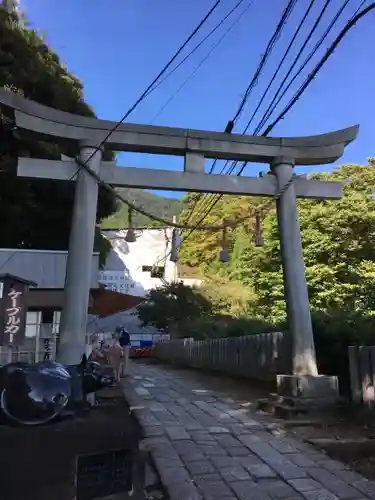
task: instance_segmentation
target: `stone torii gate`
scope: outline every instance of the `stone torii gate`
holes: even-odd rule
[[[74,115],[44,106],[19,96],[5,89],[0,89],[0,103],[14,109],[16,127],[57,138],[78,142],[81,160],[104,181],[112,185],[139,188],[272,197],[290,181],[295,165],[308,165],[329,164],[340,158],[346,145],[356,138],[358,126],[322,135],[299,138],[274,138],[125,123],[117,127],[115,122]],[[296,202],[296,197],[305,198],[330,199],[341,198],[342,183],[310,180],[297,177],[277,202],[277,211],[289,328],[293,343],[293,374],[279,377],[280,387],[295,395],[315,396],[335,392],[335,378],[318,375],[315,351]],[[98,183],[89,172],[82,168],[78,170],[74,160],[50,160],[18,158],[18,175],[23,177],[69,181],[76,178],[75,198],[65,282],[64,307],[61,318],[59,361],[69,364],[78,363],[82,353],[86,326],[98,190]],[[130,167],[118,168],[115,162],[101,162],[103,147],[111,150],[184,156],[184,171],[142,169]],[[204,170],[204,158],[269,163],[275,175],[262,178],[242,176],[208,175]]]

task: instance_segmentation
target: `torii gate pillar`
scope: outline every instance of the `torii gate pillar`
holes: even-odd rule
[[[271,164],[271,169],[276,176],[278,187],[278,192],[282,191],[283,187],[288,186],[276,202],[277,216],[279,230],[281,255],[284,279],[284,291],[287,310],[288,327],[292,351],[292,374],[277,375],[278,395],[284,398],[297,399],[298,403],[302,401],[319,405],[330,404],[338,397],[338,378],[333,376],[318,375],[314,340],[309,303],[308,290],[304,262],[294,183],[290,181],[293,175],[294,165],[294,159],[286,157],[276,157]]]
[[[86,331],[91,277],[92,254],[94,243],[98,195],[98,184],[95,178],[84,169],[80,168],[77,173],[73,211],[66,271],[64,301],[60,325],[60,341],[57,356],[58,361],[66,365],[79,364],[85,351],[85,337],[82,333]],[[87,162],[88,166],[97,174],[100,167],[102,152],[96,145],[86,141],[80,143],[80,158],[83,163]]]

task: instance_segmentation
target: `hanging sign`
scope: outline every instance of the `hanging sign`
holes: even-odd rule
[[[30,284],[35,286],[34,283],[27,281],[11,275],[4,275],[0,277],[2,297],[0,303],[0,345],[20,345],[23,341],[25,337],[26,322],[27,304],[26,300]]]

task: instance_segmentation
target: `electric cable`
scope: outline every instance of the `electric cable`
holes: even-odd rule
[[[290,0],[283,11],[280,19],[268,42],[264,53],[258,66],[255,71],[253,76],[246,90],[238,108],[232,120],[229,119],[224,132],[231,133],[252,91],[255,87],[262,72],[274,48],[276,43],[282,32],[284,27],[290,16],[298,0]],[[203,195],[202,195],[197,198],[187,217],[187,221],[189,221]],[[209,174],[212,174],[215,168],[217,162],[216,158],[212,163]],[[228,159],[225,165],[229,163]]]
[[[301,96],[322,68],[342,40],[346,35],[356,24],[362,18],[375,9],[375,2],[372,2],[369,6],[365,8],[352,18],[342,30],[331,45],[327,50],[325,55],[319,62],[310,74],[305,82],[287,106],[271,125],[268,126],[266,132],[269,133],[276,125],[286,115]],[[180,229],[191,229],[192,227],[185,224],[175,223],[154,215],[136,206],[124,198],[109,184],[103,181],[97,173],[90,168],[87,164],[76,158],[76,162],[98,181],[98,183],[111,192],[121,201],[127,205],[132,209],[140,213],[169,227],[174,227]],[[193,225],[194,230],[198,229],[207,230],[218,230],[230,225],[226,223],[218,226],[210,225],[205,226]]]
[[[282,88],[292,71],[294,67],[286,74],[283,81],[280,85],[271,102],[255,130],[254,133],[257,134],[265,124],[275,110],[278,105],[292,85],[308,64],[310,62],[334,27],[343,12],[348,5],[350,0],[345,0],[345,1],[338,11],[325,31],[312,50],[306,58],[283,91]]]
[[[247,12],[253,4],[253,0],[250,1],[246,8],[239,14],[231,25],[227,29],[217,42],[213,45],[208,53],[199,63],[178,88],[159,110],[149,123],[151,124],[155,122],[155,121],[166,108],[170,103],[179,93],[197,72],[213,53],[216,49],[224,40]]]
[[[215,33],[236,10],[240,7],[244,0],[239,0],[236,5],[232,8],[218,24],[185,56],[181,61],[156,84],[154,86],[148,93],[147,95],[149,95],[155,90],[161,86],[165,81],[191,57],[211,36],[211,35]]]
[[[307,18],[316,0],[311,0],[309,5],[292,38],[282,58],[271,79],[269,84],[261,97],[257,106],[245,128],[242,134],[245,134],[250,126],[255,116],[272,85],[295,41]],[[212,195],[206,198],[206,202],[202,208],[201,206],[201,211],[206,209],[214,198],[215,198],[219,195]],[[227,160],[219,173],[222,174],[230,162],[231,161]],[[197,201],[193,207],[189,215],[190,217],[196,208],[200,200],[199,201],[199,197]],[[228,174],[232,173],[234,169],[238,162],[232,162],[232,168]]]
[[[272,109],[271,113],[266,115],[270,108],[274,103],[276,98],[290,74],[303,50],[311,37],[317,26],[316,21],[313,28],[310,32],[303,46],[302,50],[300,50],[298,55],[294,60],[290,69],[284,78],[260,122],[253,132],[253,135],[257,135],[260,130],[260,124],[267,120],[280,101],[292,84],[315,54],[322,44],[334,26],[348,4],[350,0],[346,0],[337,12],[333,19],[324,33],[297,72],[288,86]],[[238,163],[237,161],[233,161],[231,168],[227,171],[227,175],[231,174]],[[256,113],[254,113],[246,125],[244,133],[247,131]],[[248,162],[244,162],[242,167],[236,175],[241,175]],[[208,198],[208,204],[206,202],[205,207],[207,208],[208,205],[213,199],[213,197],[221,195],[214,195]],[[321,18],[325,10],[328,6],[326,2],[319,16]],[[361,4],[354,15],[357,13],[364,4],[366,0],[361,2]],[[228,160],[220,173],[222,173],[229,162]],[[216,205],[220,198],[212,205],[212,209]],[[268,135],[269,131],[265,134],[261,134],[264,136]],[[259,109],[259,104],[258,106],[255,112]]]
[[[90,156],[86,159],[85,163],[87,164],[101,148],[111,136],[128,117],[138,106],[145,98],[150,90],[160,78],[173,63],[195,35],[199,32],[201,28],[207,21],[212,14],[217,8],[221,4],[222,0],[217,0],[214,4],[203,18],[190,34],[185,41],[177,50],[174,54],[166,64],[141,95],[128,110],[118,122],[117,122],[100,143],[94,150]]]
[[[350,19],[346,25],[337,36],[322,58],[318,63],[314,69],[309,75],[304,83],[283,111],[279,115],[272,124],[270,124],[262,135],[265,136],[272,130],[281,119],[283,119],[288,112],[298,100],[319,72],[345,36],[357,23],[361,19],[375,9],[375,1],[369,5],[369,6],[358,12]],[[214,203],[199,221],[196,225],[197,229],[207,216],[212,210],[219,200],[217,198]],[[181,244],[194,232],[194,228],[181,242]],[[289,182],[293,182],[293,176]],[[265,207],[257,207],[258,210]],[[286,185],[286,189],[290,186]]]

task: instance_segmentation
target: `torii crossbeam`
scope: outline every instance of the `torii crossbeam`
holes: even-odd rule
[[[81,162],[88,160],[89,167],[105,181],[113,185],[152,189],[205,192],[238,195],[273,196],[289,182],[295,165],[308,165],[329,164],[340,158],[346,145],[356,138],[358,126],[326,134],[301,138],[274,138],[125,123],[118,126],[114,122],[74,115],[44,106],[19,96],[5,89],[0,89],[0,103],[13,108],[17,127],[59,139],[70,139],[79,142]],[[89,292],[91,256],[93,247],[98,189],[96,180],[83,168],[75,175],[77,166],[70,160],[59,161],[18,158],[18,176],[77,181],[65,285],[65,300],[60,329],[60,361],[71,364],[78,363],[83,347]],[[293,340],[293,373],[299,376],[317,376],[315,352],[296,203],[296,198],[341,198],[341,184],[297,178],[277,202],[277,209],[289,327]],[[178,172],[127,167],[119,168],[114,162],[101,162],[103,147],[111,150],[158,154],[176,155],[185,157],[184,171]],[[211,175],[204,172],[204,158],[221,159],[269,163],[275,175],[263,178]]]

